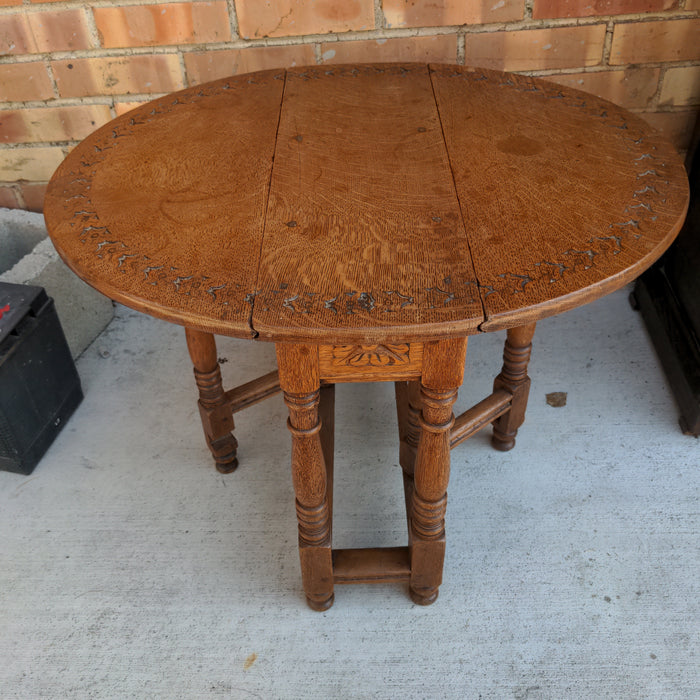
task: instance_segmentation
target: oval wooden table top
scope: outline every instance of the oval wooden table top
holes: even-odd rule
[[[686,172],[674,148],[640,118],[602,99],[535,78],[449,65],[369,64],[258,72],[201,85],[150,102],[108,123],[78,145],[53,175],[45,200],[47,228],[61,256],[80,277],[113,299],[157,317],[213,333],[251,338],[331,343],[438,339],[522,325],[595,299],[631,281],[662,254],[681,227],[689,199]]]

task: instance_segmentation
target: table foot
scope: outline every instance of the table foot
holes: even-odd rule
[[[413,602],[418,605],[425,606],[431,605],[433,603],[437,600],[439,594],[439,590],[438,588],[423,590],[416,590],[412,588],[409,588],[409,594]]]
[[[233,435],[229,435],[215,442],[208,442],[211,451],[215,459],[215,464],[217,471],[223,474],[229,474],[236,470],[239,464],[237,457],[237,441]]]
[[[506,452],[514,448],[515,444],[515,437],[517,433],[517,429],[512,435],[509,435],[502,433],[494,426],[493,430],[493,434],[491,438],[491,444],[493,448],[499,451]]]
[[[535,322],[525,326],[508,329],[503,356],[503,364],[501,372],[494,381],[494,391],[505,390],[512,394],[511,406],[509,410],[493,422],[493,433],[491,443],[494,448],[500,451],[510,451],[515,445],[515,440],[518,429],[524,421],[530,386],[530,378],[526,375],[532,347],[532,339],[535,329]]]
[[[334,593],[331,593],[327,598],[323,599],[312,598],[311,596],[307,595],[306,598],[307,603],[310,608],[315,611],[322,612],[327,610],[331,608],[334,602]]]

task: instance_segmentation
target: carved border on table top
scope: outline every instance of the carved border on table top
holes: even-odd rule
[[[198,297],[209,304],[228,305],[245,291],[243,302],[252,307],[259,294],[263,312],[278,307],[280,312],[305,313],[324,311],[334,315],[382,314],[473,305],[495,293],[506,297],[526,293],[529,283],[557,284],[570,273],[593,268],[601,256],[618,255],[627,246],[643,237],[646,225],[657,221],[657,208],[662,210],[667,201],[668,169],[653,144],[646,145],[643,132],[630,125],[613,107],[601,110],[599,101],[580,93],[564,91],[557,85],[540,82],[524,76],[505,76],[497,82],[500,73],[483,70],[467,71],[438,66],[430,68],[431,72],[472,82],[490,81],[500,87],[538,94],[547,99],[562,100],[607,127],[622,131],[629,152],[640,154],[633,160],[639,162],[638,185],[620,216],[620,221],[610,224],[609,230],[589,238],[581,249],[569,249],[518,272],[503,272],[486,283],[462,282],[455,284],[446,276],[439,284],[419,290],[341,290],[326,299],[313,290],[293,292],[284,285],[263,294],[260,290],[242,290],[240,285],[210,278],[195,271],[175,268],[132,249],[114,235],[102,224],[89,196],[90,184],[95,168],[122,139],[134,133],[140,126],[176,109],[242,85],[289,78],[305,80],[335,75],[351,76],[374,73],[407,74],[426,68],[420,65],[314,68],[238,76],[179,92],[154,102],[150,110],[145,107],[120,120],[91,145],[91,158],[83,154],[64,192],[66,210],[79,203],[70,222],[82,243],[94,246],[95,255],[125,273],[140,278],[143,284],[170,286],[175,293]]]
[[[275,311],[308,314],[327,311],[335,317],[367,313],[392,314],[408,311],[444,309],[452,305],[462,307],[481,304],[477,283],[474,281],[445,277],[438,284],[404,293],[398,290],[368,290],[364,291],[352,290],[323,295],[314,291],[293,292],[287,283],[280,283],[276,289],[261,291],[255,293],[258,298],[257,303],[263,312]]]
[[[77,229],[79,240],[84,244],[93,246],[97,258],[106,262],[119,272],[152,286],[168,286],[174,293],[198,298],[227,307],[233,300],[233,290],[240,290],[242,285],[225,282],[219,283],[206,275],[190,270],[186,270],[167,264],[161,264],[149,256],[132,250],[128,245],[114,237],[108,227],[102,225],[96,212],[89,209],[92,205],[89,197],[85,197],[86,208],[76,213],[78,219],[71,221],[69,225]],[[244,301],[252,305],[253,295],[247,294]]]
[[[110,129],[106,129],[100,138],[90,144],[90,159],[84,152],[79,159],[77,169],[70,170],[65,177],[67,184],[64,189],[64,208],[69,209],[77,204],[68,225],[74,229],[81,243],[93,246],[97,258],[111,264],[117,271],[141,280],[142,284],[168,287],[177,294],[195,297],[209,305],[225,306],[234,305],[237,301],[239,311],[242,285],[223,280],[215,280],[194,270],[177,268],[135,250],[119,239],[101,221],[90,196],[91,182],[97,172],[96,167],[108,157],[110,150],[118,147],[120,140],[134,134],[140,126],[147,124],[181,106],[192,104],[212,96],[249,84],[264,84],[271,80],[284,80],[284,70],[274,73],[267,70],[266,75],[254,74],[233,77],[182,91],[154,101],[149,110],[147,105],[115,121]],[[242,302],[252,307],[256,292],[246,289]]]
[[[408,76],[423,72],[427,77],[429,68],[427,64],[415,63],[386,63],[384,64],[354,65],[340,65],[331,67],[315,66],[300,68],[291,68],[287,70],[287,80],[293,81],[298,80],[305,81],[322,79],[326,77],[356,77],[383,74],[398,76]]]
[[[489,280],[490,284],[478,283],[484,299],[495,293],[511,297],[525,292],[527,285],[536,283],[555,284],[564,279],[567,274],[595,268],[599,257],[619,255],[630,245],[643,238],[647,225],[655,223],[672,193],[668,167],[652,142],[647,145],[644,132],[613,104],[606,105],[598,98],[551,83],[526,76],[504,74],[484,69],[466,70],[447,66],[431,65],[431,73],[442,77],[457,78],[472,83],[489,82],[495,86],[538,95],[547,100],[561,100],[563,104],[577,108],[585,115],[606,127],[622,132],[627,151],[639,154],[632,162],[638,163],[639,170],[636,174],[637,185],[620,215],[620,220],[609,225],[608,230],[590,237],[580,249],[569,248],[549,259],[539,261],[518,273],[504,272]]]

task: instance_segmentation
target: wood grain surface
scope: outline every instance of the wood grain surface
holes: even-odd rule
[[[372,338],[374,327],[384,334],[431,336],[457,324],[473,333],[482,319],[482,310],[427,66],[399,65],[288,71],[261,258],[260,295],[253,312],[253,325],[263,336],[296,338],[299,333],[321,339],[331,333],[336,341],[356,338],[358,330]]]
[[[590,301],[629,282],[662,254],[679,230],[688,204],[687,178],[680,159],[671,146],[637,116],[591,95],[533,78],[455,66],[411,64],[376,64],[255,73],[210,83],[154,101],[114,120],[81,143],[58,169],[48,188],[44,216],[58,251],[77,274],[108,296],[152,315],[209,332],[268,340],[361,344],[419,342],[523,325]]]
[[[285,73],[265,72],[249,76],[235,77],[176,93],[133,110],[98,130],[75,149],[54,174],[45,199],[45,220],[59,254],[78,275],[108,296],[141,311],[194,328],[251,338],[250,317]]]
[[[590,95],[533,78],[450,66],[433,66],[432,78],[486,315],[481,330],[492,330],[526,323],[595,299],[635,278],[666,249],[680,229],[688,202],[687,180],[682,163],[672,146],[657,136],[644,121],[621,108]]]

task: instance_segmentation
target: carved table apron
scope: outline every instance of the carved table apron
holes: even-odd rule
[[[302,574],[307,600],[315,610],[332,605],[334,583],[407,580],[413,600],[424,605],[436,599],[442,575],[450,449],[486,425],[493,424],[493,445],[510,450],[525,414],[529,384],[527,366],[536,320],[593,300],[631,281],[661,255],[679,230],[687,208],[688,190],[683,165],[672,147],[639,118],[606,101],[535,78],[448,65],[376,64],[269,71],[233,77],[188,89],[141,106],[107,124],[77,146],[55,173],[47,192],[44,217],[61,257],[80,277],[111,298],[148,314],[184,325],[200,396],[199,404],[207,441],[221,472],[237,466],[233,413],[282,389],[288,407]],[[409,530],[406,548],[332,550],[331,537],[334,383],[356,381],[395,381]],[[503,365],[491,395],[455,420],[451,410],[462,381],[468,335],[508,328]],[[218,366],[214,333],[277,343],[278,372],[225,392]]]

